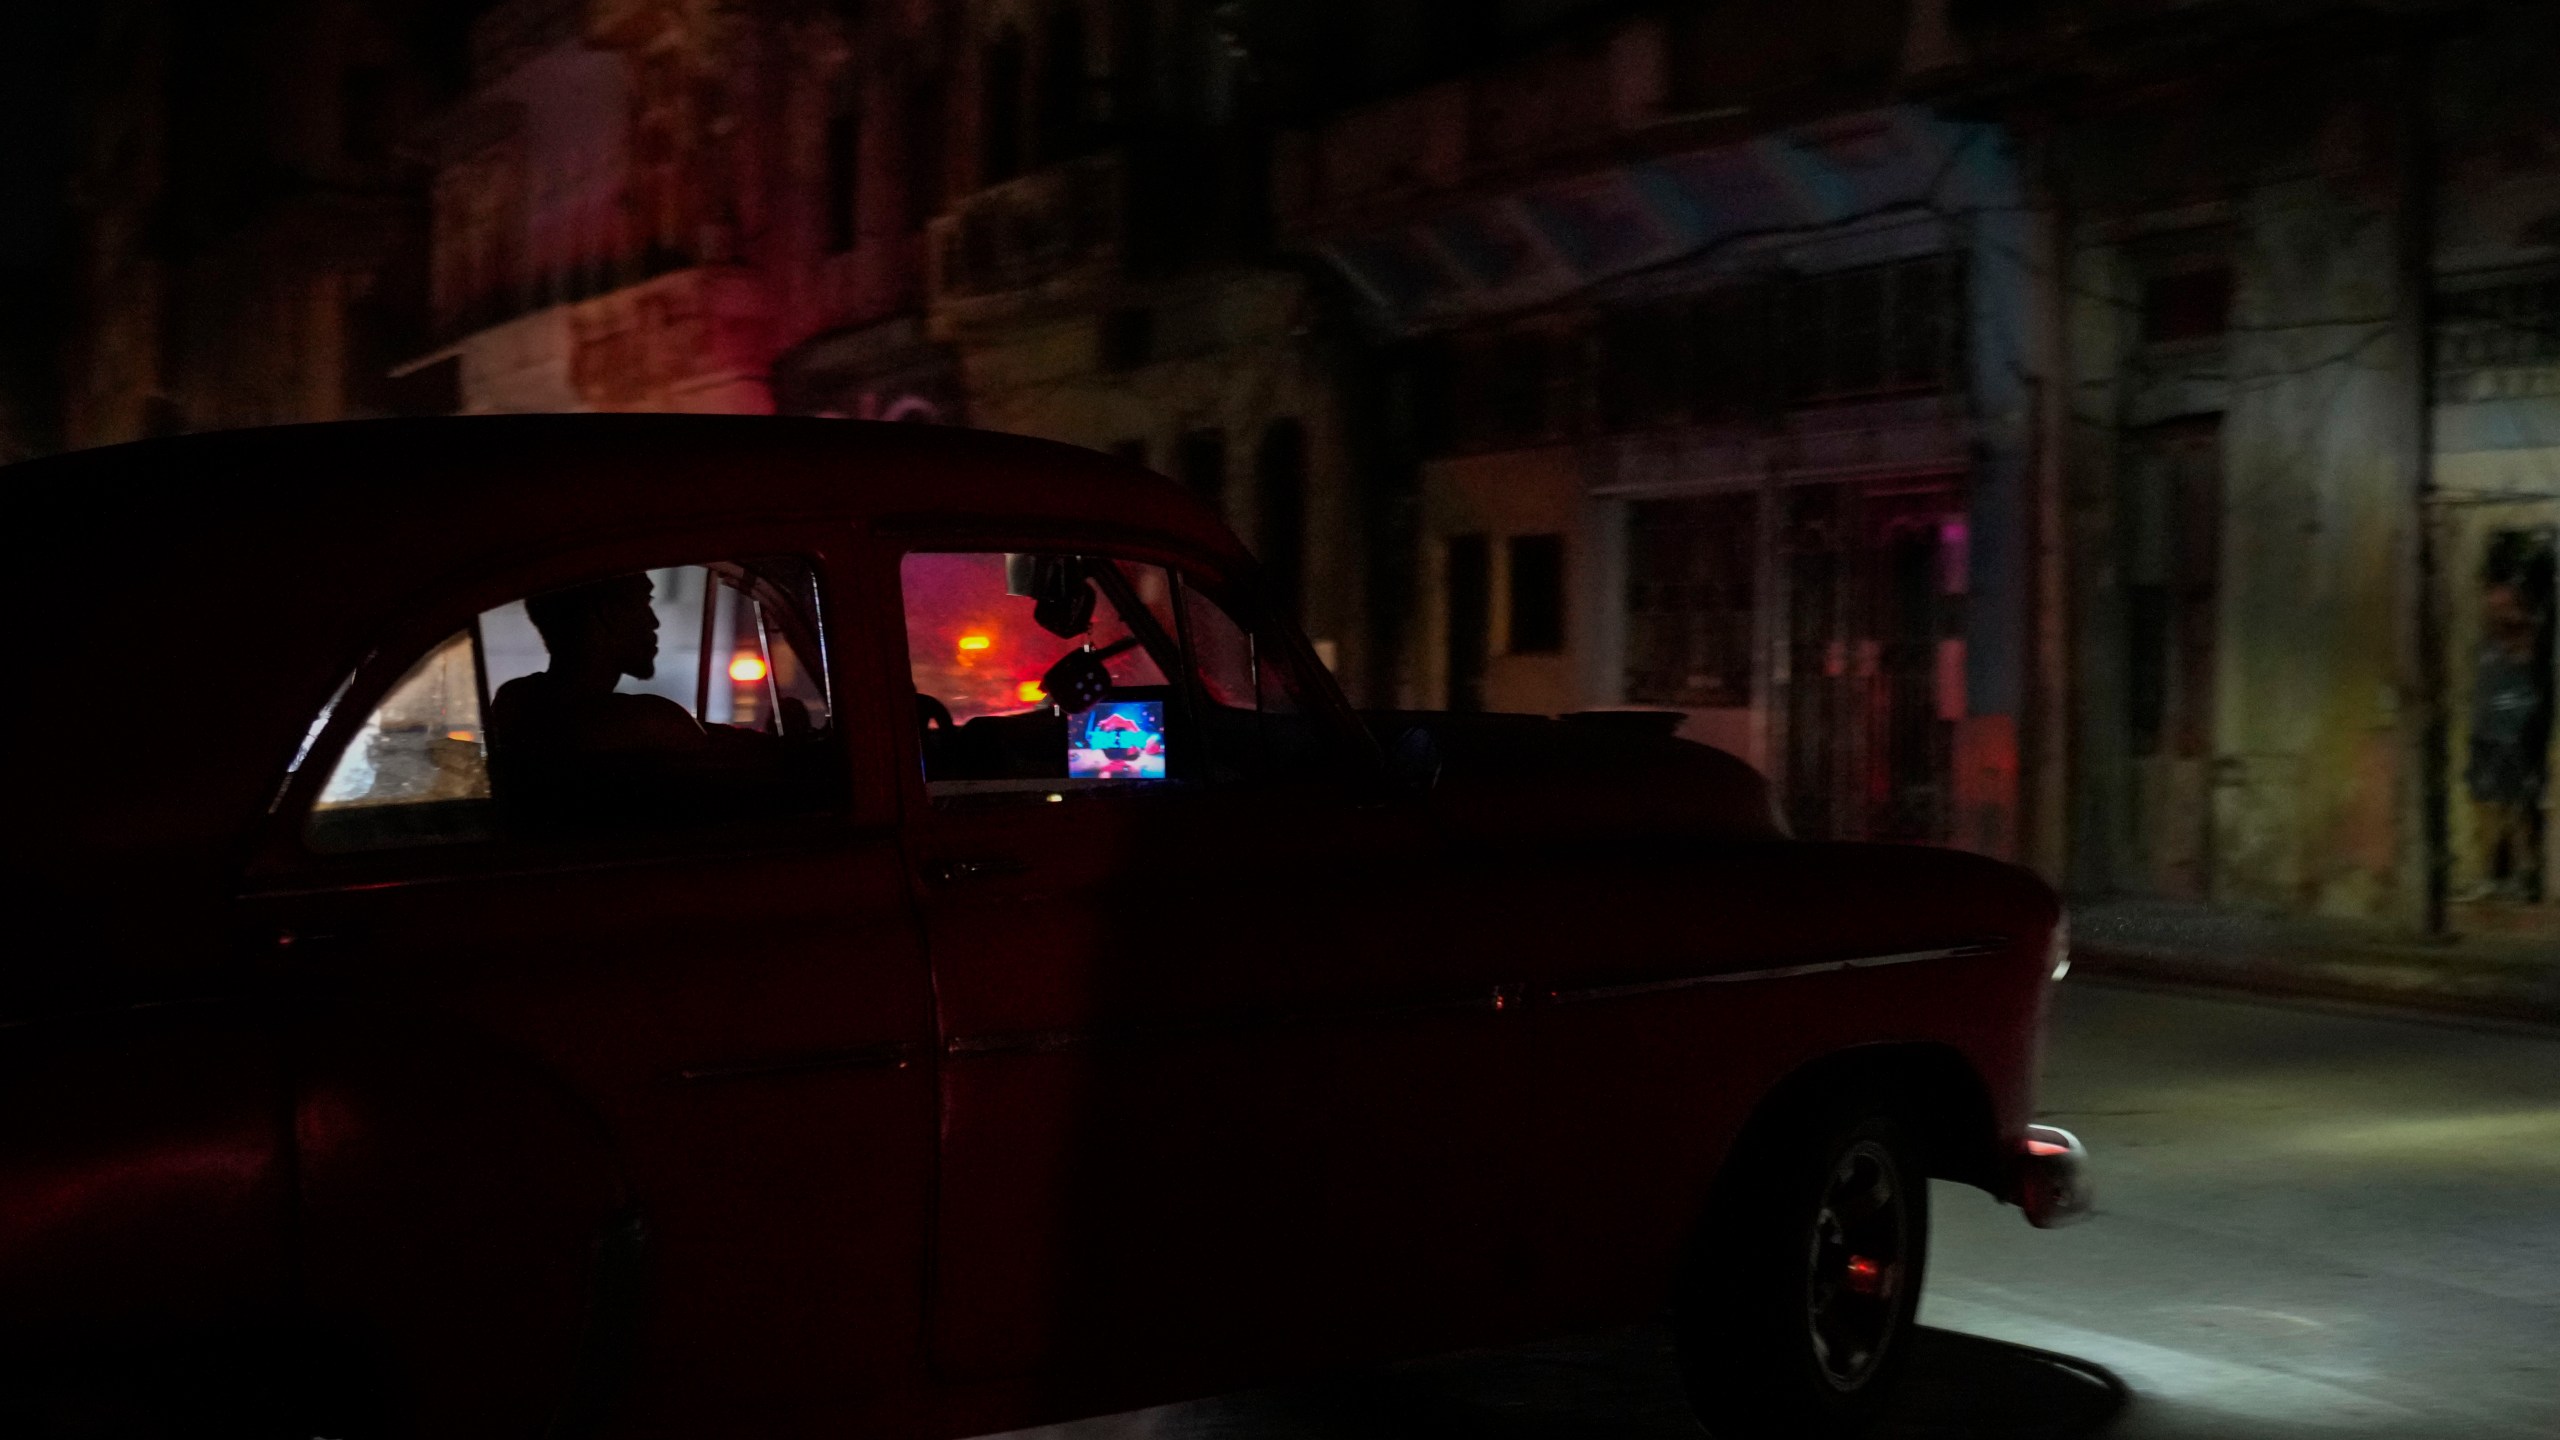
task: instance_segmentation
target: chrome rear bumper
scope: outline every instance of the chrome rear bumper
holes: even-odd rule
[[[2072,1133],[2055,1127],[2036,1125],[2027,1127],[2016,1161],[2018,1202],[2030,1223],[2039,1228],[2056,1228],[2086,1219],[2094,1207],[2094,1191],[2085,1148]]]

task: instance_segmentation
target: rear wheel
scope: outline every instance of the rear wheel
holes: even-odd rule
[[[1737,1152],[1677,1293],[1674,1324],[1684,1385],[1695,1415],[1719,1440],[1817,1440],[1855,1435],[1875,1419],[1908,1355],[1925,1260],[1927,1233],[1927,1184],[1908,1133],[1882,1110],[1838,1107],[1804,1123],[1778,1125]]]

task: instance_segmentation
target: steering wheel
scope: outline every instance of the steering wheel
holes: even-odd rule
[[[917,690],[914,696],[920,730],[929,731],[937,729],[948,732],[956,729],[954,717],[946,705],[936,697]]]

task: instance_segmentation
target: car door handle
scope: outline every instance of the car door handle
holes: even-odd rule
[[[942,861],[931,867],[931,878],[938,883],[949,884],[1023,874],[1030,868],[1027,862],[1009,857],[980,857]]]

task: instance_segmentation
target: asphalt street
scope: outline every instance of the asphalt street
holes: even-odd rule
[[[2099,1167],[2100,1213],[2079,1228],[2040,1233],[1977,1192],[1940,1183],[1920,1354],[1883,1440],[1996,1436],[2004,1440],[2309,1440],[2313,1437],[2560,1437],[2560,1037],[2069,983],[2059,996],[2043,1094],[2045,1117],[2082,1135]],[[1693,1437],[1659,1331],[1640,1329],[1496,1352],[1480,1352],[1023,1433],[1045,1440],[1385,1440],[1395,1437]]]

